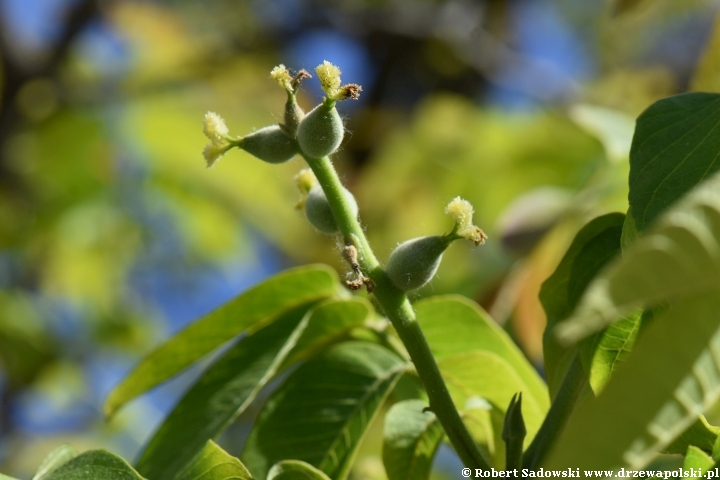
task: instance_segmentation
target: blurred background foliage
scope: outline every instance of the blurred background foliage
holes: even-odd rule
[[[201,120],[207,109],[221,113],[236,136],[279,121],[285,94],[267,76],[276,63],[311,70],[325,58],[342,67],[345,81],[363,85],[361,100],[340,104],[349,133],[334,163],[361,206],[361,217],[378,255],[384,260],[397,242],[416,236],[445,232],[452,226],[442,209],[457,194],[476,206],[476,222],[491,236],[487,245],[477,249],[455,246],[448,251],[437,278],[416,297],[456,291],[478,301],[513,334],[530,359],[540,367],[544,315],[536,294],[580,226],[595,215],[627,209],[628,153],[635,117],[655,99],[689,90],[717,90],[720,85],[720,29],[715,28],[719,2],[710,0],[412,0],[276,0],[195,2],[187,0],[0,0],[0,471],[27,476],[51,448],[68,441],[78,448],[105,447],[132,459],[187,382],[184,377],[135,402],[108,425],[101,416],[103,398],[141,355],[174,331],[267,276],[295,264],[324,261],[344,272],[334,241],[315,232],[293,207],[298,197],[292,177],[303,166],[299,158],[275,167],[234,150],[210,171],[203,165]],[[383,479],[375,434],[371,435],[354,471],[356,479]],[[300,102],[310,109],[322,96],[315,81],[308,81]],[[224,441],[235,455],[245,431],[239,426]]]

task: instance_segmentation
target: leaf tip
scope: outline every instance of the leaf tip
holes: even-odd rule
[[[109,394],[104,403],[103,408],[103,413],[106,420],[111,420],[117,412],[124,402],[118,398],[117,391],[117,387]]]

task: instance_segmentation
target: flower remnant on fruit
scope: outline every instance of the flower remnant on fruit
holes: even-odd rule
[[[298,210],[304,208],[309,193],[318,183],[314,174],[310,168],[306,168],[301,170],[295,175],[294,179],[298,189],[300,192],[300,198],[296,204],[295,208]]]
[[[331,99],[336,95],[341,85],[341,72],[339,68],[326,60],[315,69],[315,70],[319,80],[320,80],[321,86],[327,97]]]
[[[464,238],[472,241],[477,245],[484,244],[487,239],[487,235],[479,228],[472,223],[474,211],[473,206],[466,200],[456,197],[446,206],[445,213],[452,217],[456,224],[454,232],[458,237]]]
[[[297,102],[296,95],[300,87],[302,81],[312,77],[307,71],[303,70],[298,71],[293,77],[289,71],[282,63],[272,69],[269,76],[278,83],[287,92],[287,98],[284,115],[284,123],[279,124],[286,134],[292,138],[296,136],[297,130],[300,123],[305,116],[304,112]]]
[[[321,86],[326,95],[327,99],[334,101],[341,101],[347,99],[352,99],[357,100],[362,89],[361,85],[351,84],[341,85],[341,71],[338,67],[327,61],[316,67],[316,73],[321,83]]]
[[[286,67],[282,63],[271,70],[270,75],[282,88],[284,88],[287,92],[292,93],[294,90],[292,83],[293,83],[293,78]]]
[[[234,146],[233,141],[228,135],[229,131],[222,117],[214,112],[207,112],[204,117],[203,122],[203,132],[210,141],[205,147],[203,151],[203,155],[206,161],[207,167],[212,167],[216,161],[222,157],[228,150]]]
[[[224,120],[221,116],[214,112],[207,112],[204,118],[203,125],[203,133],[211,140],[220,140],[227,136],[229,132]]]
[[[345,285],[351,290],[358,290],[365,286],[368,293],[372,293],[376,285],[374,281],[368,277],[364,275],[358,261],[358,253],[357,248],[353,245],[346,245],[342,251],[342,256],[350,266],[352,270],[350,278],[345,281]]]

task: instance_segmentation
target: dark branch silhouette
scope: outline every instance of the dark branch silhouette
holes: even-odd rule
[[[0,147],[23,125],[23,118],[17,109],[15,100],[23,85],[29,80],[39,77],[52,77],[56,75],[58,68],[66,57],[74,42],[86,26],[100,14],[100,6],[98,0],[83,0],[68,9],[65,15],[61,36],[50,48],[39,64],[25,64],[17,59],[12,50],[11,41],[5,28],[5,34],[0,34],[0,66],[2,70],[2,89],[0,93]],[[15,189],[22,188],[17,183],[12,171],[8,166],[8,159],[4,149],[0,148],[0,184]],[[0,24],[6,24],[5,20],[0,16]]]

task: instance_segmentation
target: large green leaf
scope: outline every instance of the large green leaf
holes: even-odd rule
[[[154,480],[168,480],[174,478],[175,473],[205,445],[206,441],[216,437],[241,413],[247,408],[262,388],[280,371],[281,365],[288,365],[289,356],[300,358],[311,353],[318,346],[337,338],[349,329],[362,323],[371,311],[367,301],[359,299],[330,300],[317,306],[309,311],[306,306],[293,309],[271,324],[241,340],[210,367],[180,401],[150,441],[136,465],[137,470],[145,476]]]
[[[720,95],[707,93],[688,93],[663,99],[654,103],[638,117],[630,154],[629,205],[638,232],[642,232],[667,208],[704,179],[720,168]]]
[[[583,341],[580,348],[582,361],[588,380],[593,391],[596,395],[600,393],[610,379],[613,373],[628,357],[637,339],[643,320],[643,311],[639,309],[634,312],[611,324],[602,331]]]
[[[488,464],[501,468],[504,464],[506,457],[505,443],[502,439],[502,430],[504,422],[505,412],[501,408],[490,403],[485,400],[478,397],[471,397],[466,403],[464,408],[461,412],[461,416],[463,420],[480,449]]]
[[[695,446],[708,453],[712,453],[715,444],[720,434],[720,427],[713,426],[709,424],[703,415],[700,415],[699,419],[694,423],[664,450],[664,453],[679,454],[684,454],[689,446]]]
[[[253,480],[251,475],[242,463],[236,458],[230,455],[212,441],[208,441],[202,449],[174,478],[174,480]]]
[[[500,328],[480,306],[464,297],[456,295],[430,297],[418,302],[414,305],[419,323],[426,337],[434,356],[439,360],[451,355],[478,350],[488,351],[496,354],[507,362],[526,385],[525,396],[532,396],[541,409],[547,409],[549,405],[547,388],[535,369],[525,357],[506,332]]]
[[[309,464],[298,460],[285,460],[274,465],[270,470],[268,474],[267,480],[330,480],[328,476],[321,471]]]
[[[352,297],[346,300],[329,300],[314,308],[308,318],[305,326],[293,347],[287,354],[280,368],[284,368],[294,362],[301,360],[317,353],[342,337],[347,334],[349,330],[362,324],[370,318],[374,311],[372,305],[366,300],[360,297]]]
[[[699,470],[701,474],[700,477],[704,476],[705,472],[710,469],[713,468],[714,462],[711,457],[702,450],[693,446],[689,446],[686,453],[683,465],[683,469],[688,470]]]
[[[691,425],[703,410],[720,398],[720,317],[716,314],[720,308],[720,177],[716,174],[657,220],[656,225],[599,275],[588,288],[572,318],[558,327],[565,339],[576,339],[606,325],[636,307],[667,301],[667,308],[656,311],[654,319],[621,369],[616,372],[599,398],[581,405],[575,413],[548,463],[549,468],[582,464],[589,468],[605,468],[627,465],[640,468]]]
[[[579,405],[549,459],[547,468],[562,468],[573,465],[582,465],[588,468],[614,468],[623,467],[642,468],[659,452],[685,431],[701,412],[720,398],[720,346],[720,319],[716,313],[720,308],[720,291],[713,291],[677,301],[653,321],[622,368],[617,371],[598,398]]]
[[[386,472],[389,480],[418,480],[429,479],[433,458],[444,436],[444,431],[434,413],[424,410],[428,403],[422,400],[406,400],[393,405],[386,415],[383,433],[384,437],[382,454]]]
[[[571,319],[556,325],[557,333],[567,342],[575,341],[601,329],[637,308],[675,300],[715,289],[720,283],[720,255],[718,244],[720,236],[720,176],[716,175],[702,184],[659,220],[655,228],[639,239],[626,250],[621,258],[616,259],[588,286]]]
[[[299,307],[288,312],[271,324],[246,338],[242,339],[209,368],[173,409],[148,444],[136,464],[137,470],[146,477],[156,480],[169,480],[206,445],[207,441],[216,437],[250,404],[260,389],[273,377],[278,365],[299,335],[297,328],[309,307]]]
[[[602,143],[609,161],[613,163],[626,162],[631,145],[634,126],[634,119],[625,113],[620,111],[594,105],[581,103],[571,106],[568,111],[570,118],[583,129],[595,137]]]
[[[0,474],[0,480],[19,480],[15,478],[14,477],[10,477],[1,473]]]
[[[477,397],[484,398],[500,411],[505,412],[509,402],[513,395],[519,392],[523,392],[523,397],[528,397],[523,406],[523,413],[527,429],[526,445],[530,442],[539,428],[547,411],[547,407],[538,403],[525,382],[507,361],[493,352],[476,350],[445,357],[438,362],[440,370],[457,405],[463,406]]]
[[[142,480],[144,479],[121,458],[111,453],[104,450],[91,450],[80,455],[68,461],[43,478],[46,480]]]
[[[142,360],[138,366],[115,388],[106,401],[105,412],[109,417],[128,401],[170,378],[203,356],[242,332],[251,333],[261,328],[289,309],[333,296],[336,292],[338,283],[336,273],[327,266],[316,265],[288,270],[256,286],[203,317],[183,330]]]
[[[385,348],[372,343],[353,341],[336,345],[299,367],[272,395],[261,412],[241,458],[256,478],[264,478],[271,466],[281,460],[290,458],[305,461],[318,468],[335,480],[345,478],[357,447],[370,423],[388,394],[407,367],[406,362]]]
[[[554,397],[577,350],[574,346],[570,347],[562,346],[557,340],[553,329],[558,322],[567,318],[575,308],[579,295],[586,287],[588,282],[609,258],[605,253],[598,259],[588,256],[608,244],[614,245],[616,233],[621,231],[625,216],[619,213],[612,213],[594,219],[584,226],[576,235],[568,250],[554,272],[542,285],[539,297],[547,317],[547,326],[543,337],[545,369],[550,393]],[[583,269],[591,270],[590,274],[583,275]]]
[[[33,480],[42,480],[48,477],[48,475],[64,464],[76,457],[77,457],[78,453],[74,448],[68,445],[64,445],[57,448],[45,457],[32,479]]]

